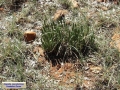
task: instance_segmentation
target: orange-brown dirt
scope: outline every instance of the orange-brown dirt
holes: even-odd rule
[[[115,31],[111,39],[113,40],[110,42],[110,46],[114,47],[119,50],[117,51],[120,51],[120,27],[119,27],[115,28],[114,32]]]
[[[75,62],[77,63],[69,63],[68,62],[64,63],[58,64],[54,66],[51,63],[50,69],[48,71],[50,72],[48,72],[51,78],[54,78],[56,80],[60,80],[59,85],[64,85],[66,87],[76,87],[76,84],[81,84],[81,86],[82,86],[87,89],[84,90],[90,89],[88,88],[93,88],[95,84],[96,80],[97,82],[98,77],[103,76],[99,73],[102,73],[102,68],[101,66],[97,66],[91,63],[87,63],[86,66],[87,64],[87,69],[85,70],[83,69],[84,65],[83,67],[82,64]],[[44,57],[40,57],[38,60],[38,62],[42,64],[44,66],[46,65],[47,61]],[[47,74],[48,73],[43,71],[42,75],[43,74]]]

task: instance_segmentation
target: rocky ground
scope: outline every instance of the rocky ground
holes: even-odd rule
[[[58,0],[38,0],[36,1],[28,1],[24,2],[18,10],[14,12],[13,7],[10,11],[10,7],[2,3],[0,7],[0,61],[1,59],[0,66],[0,82],[7,81],[23,81],[27,82],[27,88],[24,90],[82,90],[120,90],[119,65],[119,59],[120,61],[119,55],[120,45],[119,40],[120,36],[119,32],[120,28],[120,7],[113,2],[103,2],[95,0],[77,0],[79,1],[71,0],[72,4],[68,7]],[[49,23],[50,20],[56,20],[62,16],[60,15],[64,15],[66,23],[76,22],[83,13],[88,20],[89,20],[89,24],[92,26],[97,38],[96,38],[100,51],[90,55],[82,60],[77,60],[77,63],[62,63],[54,66],[49,62],[45,59],[44,51],[41,46],[41,33],[43,22],[47,17]],[[9,52],[16,53],[13,55],[17,56],[15,48],[17,48],[19,52],[21,61],[23,56],[24,58],[22,63],[25,65],[21,66],[16,64],[12,64],[13,60],[19,59],[11,59],[10,55],[8,55]],[[32,43],[28,43],[25,39],[24,35],[26,31],[32,31],[36,33],[36,38]],[[115,48],[111,48],[114,47],[118,49],[118,52]],[[9,45],[11,46],[9,49]],[[20,68],[20,73],[19,71]]]

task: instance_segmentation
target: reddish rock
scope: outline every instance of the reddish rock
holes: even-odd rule
[[[4,8],[0,8],[0,12],[4,11]]]
[[[36,37],[36,33],[32,31],[26,31],[24,34],[24,38],[26,42],[30,42],[34,41]]]

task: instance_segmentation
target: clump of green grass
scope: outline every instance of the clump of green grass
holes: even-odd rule
[[[44,22],[42,33],[42,46],[44,49],[49,58],[54,57],[60,58],[64,60],[65,59],[69,58],[70,57],[80,58],[82,56],[86,55],[91,51],[95,50],[96,49],[95,38],[94,32],[92,31],[90,26],[88,24],[86,20],[86,23],[82,23],[76,22],[78,23],[73,23],[70,25],[65,24],[64,20],[63,22],[58,23],[54,22],[48,23],[49,24],[45,23]]]
[[[21,43],[16,39],[12,40],[14,41],[8,41],[7,44],[5,43],[4,42],[0,48],[1,49],[0,54],[1,52],[0,62],[1,66],[0,64],[1,70],[2,68],[4,73],[4,68],[6,67],[10,68],[9,69],[4,76],[8,77],[12,77],[13,78],[17,81],[23,81],[25,80],[24,69],[24,63],[25,57],[24,53],[25,51],[25,47],[21,44],[23,43]]]
[[[23,36],[22,30],[19,30],[16,24],[16,17],[14,17],[13,20],[9,25],[7,33],[8,36],[13,39],[14,38],[18,39],[19,40],[23,40],[24,39]]]
[[[12,38],[17,38],[19,40],[24,40],[23,35],[23,34],[20,30],[16,29],[14,30],[8,30],[10,31],[6,34]]]

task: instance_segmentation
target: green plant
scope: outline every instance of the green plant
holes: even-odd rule
[[[4,43],[3,42],[3,46],[0,47],[1,51],[0,54],[1,52],[1,56],[0,58],[1,62],[1,66],[0,66],[1,68],[6,67],[10,68],[8,69],[10,70],[6,71],[8,73],[4,76],[10,76],[8,77],[12,76],[10,77],[15,78],[15,80],[19,81],[23,81],[25,80],[24,77],[25,79],[24,72],[24,64],[25,56],[24,54],[25,50],[24,52],[25,47],[17,40],[14,39],[14,41],[10,41],[6,43],[8,44]],[[5,48],[2,48],[3,47]]]
[[[84,55],[87,55],[89,51],[94,50],[95,50],[96,46],[95,41],[94,42],[95,38],[95,37],[93,32],[87,22],[86,20],[86,23],[73,23],[70,25],[65,24],[64,20],[63,22],[57,23],[56,22],[48,23],[47,25],[46,21],[43,26],[42,35],[42,47],[43,47],[45,51],[48,56],[48,57],[52,57],[57,56],[59,58],[65,59],[71,57],[79,58]]]
[[[19,40],[23,40],[24,38],[23,39],[23,34],[20,30],[16,29],[14,30],[9,30],[8,34],[7,32],[8,36],[10,36],[12,38],[17,38]]]
[[[0,0],[0,7],[4,2],[4,0]]]
[[[22,30],[19,30],[17,26],[15,20],[16,22],[16,17],[14,17],[12,22],[10,24],[8,30],[7,35],[13,39],[13,38],[17,38],[19,40],[23,40],[24,39],[23,36]]]

